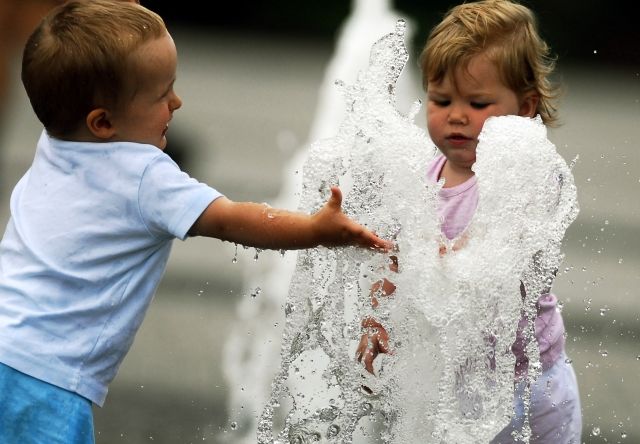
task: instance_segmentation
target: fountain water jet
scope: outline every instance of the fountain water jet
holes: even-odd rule
[[[519,297],[521,280],[527,290],[524,306],[532,320],[538,295],[544,293],[561,261],[560,246],[565,230],[577,214],[576,192],[569,168],[546,137],[546,130],[540,120],[512,116],[488,119],[481,135],[474,170],[479,178],[480,204],[468,231],[469,239],[460,252],[439,256],[439,225],[436,214],[438,184],[427,183],[425,168],[436,152],[425,133],[412,122],[420,107],[415,106],[406,116],[396,110],[395,86],[408,57],[404,42],[405,22],[397,21],[396,31],[381,38],[372,48],[369,66],[352,85],[340,84],[348,111],[335,137],[313,143],[305,164],[300,209],[312,212],[324,202],[330,185],[337,183],[344,189],[346,213],[376,230],[383,237],[397,239],[400,272],[392,277],[398,291],[372,311],[369,296],[370,284],[385,277],[385,256],[355,249],[318,249],[300,252],[284,309],[286,321],[281,350],[281,363],[258,425],[258,442],[321,442],[350,443],[356,436],[386,442],[411,442],[428,436],[431,442],[488,442],[510,420],[513,391],[513,356],[510,349],[523,305]],[[353,360],[360,333],[360,320],[372,315],[383,321],[391,335],[393,355],[385,356],[374,377]],[[532,381],[538,375],[539,361],[531,358],[529,376]],[[538,356],[536,341],[529,341],[528,356]],[[526,426],[521,440],[528,441]]]
[[[244,277],[244,293],[253,293],[257,287],[262,288],[258,298],[245,298],[238,305],[238,318],[242,320],[229,336],[225,348],[223,368],[227,380],[232,388],[229,394],[228,403],[229,416],[238,424],[234,432],[224,436],[236,443],[255,444],[256,421],[269,395],[272,379],[279,365],[279,347],[285,319],[284,312],[285,299],[296,264],[296,253],[288,252],[281,258],[275,258],[269,255],[262,255],[259,262],[253,267],[254,273]],[[319,89],[318,101],[307,141],[311,142],[335,135],[345,115],[344,101],[341,93],[335,85],[337,78],[351,83],[356,79],[358,72],[367,66],[371,45],[383,34],[393,28],[400,15],[393,9],[391,0],[353,0],[351,13],[342,26],[337,36],[334,54],[325,70],[323,82]],[[301,173],[309,149],[305,145],[295,153],[284,169],[282,189],[273,205],[277,207],[297,208],[303,179]],[[413,71],[404,72],[397,86],[397,95],[401,104],[408,103],[410,97],[418,95],[420,81],[413,78]],[[308,374],[303,385],[314,386]],[[247,336],[248,329],[255,333]]]
[[[369,65],[353,85],[347,86],[341,82],[347,113],[336,137],[318,141],[311,146],[304,172],[301,210],[310,211],[318,207],[331,184],[339,183],[345,195],[344,211],[376,230],[383,237],[396,239],[402,256],[403,272],[398,275],[398,286],[410,290],[406,294],[400,292],[372,313],[368,293],[371,284],[384,276],[386,257],[355,249],[328,250],[318,249],[299,253],[296,271],[290,289],[286,308],[287,318],[281,354],[281,366],[259,425],[259,442],[305,442],[318,437],[329,442],[352,442],[356,430],[365,436],[373,433],[364,417],[382,422],[380,436],[386,441],[394,438],[394,428],[404,409],[396,396],[404,391],[395,378],[415,362],[404,353],[418,343],[434,343],[434,341],[411,341],[410,337],[431,332],[423,322],[394,322],[394,317],[413,320],[410,292],[421,284],[413,278],[409,286],[402,275],[416,276],[417,269],[437,260],[437,237],[438,227],[435,206],[438,186],[427,184],[424,168],[436,152],[423,131],[412,123],[420,106],[414,106],[408,116],[398,113],[395,102],[395,86],[408,58],[404,43],[405,23],[400,19],[394,32],[383,37],[372,47]],[[359,321],[370,314],[387,319],[398,344],[408,344],[388,362],[391,371],[380,369],[375,377],[366,373],[354,359],[355,346],[360,335]],[[311,396],[292,383],[301,367],[321,374],[323,382],[319,391]],[[290,404],[282,431],[274,433],[274,411],[286,402]],[[361,389],[363,384],[373,390],[373,395]],[[397,190],[416,190],[401,196]]]

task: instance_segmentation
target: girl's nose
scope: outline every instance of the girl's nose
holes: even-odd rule
[[[466,113],[462,107],[458,106],[452,106],[449,113],[448,118],[448,123],[453,124],[461,124],[463,125],[468,123],[468,119]]]

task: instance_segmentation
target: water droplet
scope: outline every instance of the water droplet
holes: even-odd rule
[[[622,264],[623,262],[623,258],[619,258],[618,261],[619,264]]]
[[[319,417],[321,421],[328,422],[333,421],[338,415],[338,410],[335,408],[324,408],[326,409],[322,409],[319,413]]]
[[[600,350],[599,349],[599,353],[602,355],[600,356],[607,357],[608,355],[608,351],[604,349]]]
[[[293,305],[291,303],[287,302],[285,305],[285,315],[288,316],[295,311],[295,309]]]
[[[599,427],[596,426],[595,428],[594,426],[591,432],[592,436],[599,436],[601,432]]]
[[[332,424],[328,427],[327,432],[327,437],[330,438],[336,437],[339,433],[340,432],[340,428],[339,426],[335,424]]]
[[[626,439],[627,437],[627,433],[623,431],[622,433],[621,431],[621,437],[622,439]]]
[[[602,307],[604,308],[600,308],[600,316],[605,316],[610,309],[607,307]]]

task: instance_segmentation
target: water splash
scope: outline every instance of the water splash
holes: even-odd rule
[[[285,314],[294,309],[285,299],[296,265],[297,253],[289,252],[282,258],[264,254],[244,275],[244,286],[248,294],[259,285],[263,290],[259,298],[244,298],[239,302],[237,312],[240,320],[227,338],[223,360],[223,369],[230,388],[228,402],[229,417],[237,420],[239,427],[231,434],[227,433],[219,438],[226,442],[255,444],[257,420],[270,393],[271,381],[279,366],[280,340],[285,322]],[[335,51],[325,70],[323,82],[319,89],[315,115],[308,137],[309,142],[304,144],[284,167],[282,188],[273,206],[287,208],[298,208],[302,184],[302,171],[311,141],[334,136],[346,114],[343,96],[335,84],[336,78],[353,83],[361,70],[366,67],[371,46],[378,37],[393,28],[399,16],[393,9],[391,0],[352,0],[352,12],[341,27],[337,36]],[[291,379],[292,391],[307,390],[310,396],[322,390],[313,388],[316,378],[320,380],[312,365],[299,368],[298,379]],[[396,86],[396,94],[402,105],[415,95],[420,83],[409,70],[403,74]],[[241,385],[248,388],[243,391],[234,388]],[[247,328],[255,334],[246,335]],[[279,328],[272,327],[272,323],[278,323]]]
[[[281,365],[258,425],[258,443],[307,442],[351,443],[356,435],[392,443],[414,442],[417,437],[429,437],[430,442],[487,442],[509,422],[512,412],[514,359],[511,350],[522,308],[534,320],[537,296],[548,291],[562,259],[560,247],[566,229],[578,214],[572,172],[548,140],[542,121],[512,116],[488,119],[481,135],[474,167],[480,191],[480,204],[468,231],[468,243],[455,254],[439,255],[439,228],[435,203],[440,184],[427,183],[425,170],[436,152],[425,133],[412,123],[417,106],[406,116],[396,110],[395,85],[409,57],[404,44],[405,23],[398,20],[395,31],[381,38],[372,48],[369,66],[352,86],[338,81],[346,103],[346,116],[336,136],[313,143],[305,164],[300,209],[314,212],[327,198],[329,186],[338,183],[345,193],[345,212],[387,238],[397,240],[400,272],[392,277],[397,290],[372,310],[369,293],[372,283],[385,277],[386,257],[355,249],[316,249],[299,253],[286,304],[286,322],[281,351]],[[393,356],[384,356],[374,376],[366,373],[353,357],[360,335],[360,321],[369,315],[383,321],[392,339]],[[532,382],[540,372],[540,361],[530,358],[528,378]],[[527,345],[528,356],[539,356],[535,339]],[[529,431],[526,425],[518,439],[528,443]],[[312,392],[305,392],[299,379],[304,377]],[[532,337],[534,326],[530,321],[524,335]]]
[[[328,442],[351,442],[362,418],[379,415],[383,424],[397,414],[389,402],[395,382],[382,371],[375,378],[367,375],[354,359],[355,346],[360,334],[359,320],[372,310],[368,301],[369,288],[385,268],[386,257],[355,249],[330,250],[319,249],[299,253],[296,271],[290,289],[288,302],[294,308],[287,317],[282,347],[282,364],[259,424],[259,442],[305,442],[319,436]],[[427,239],[424,233],[437,231],[434,202],[435,187],[427,184],[423,169],[434,153],[424,132],[412,123],[414,115],[403,115],[395,109],[395,84],[408,58],[404,42],[405,22],[399,20],[395,31],[376,42],[371,51],[369,68],[361,73],[355,84],[341,86],[346,104],[346,117],[335,137],[319,141],[311,146],[304,170],[301,210],[314,211],[324,202],[330,185],[339,183],[345,195],[345,212],[374,229],[383,237],[395,237],[401,251],[408,256],[422,256],[415,249],[426,250],[436,239]],[[313,398],[299,391],[291,393],[289,379],[295,378],[296,368],[306,368],[311,364],[322,377],[317,386],[320,396]],[[286,413],[282,430],[274,432],[273,415],[286,399],[292,408]],[[391,193],[396,187],[415,190],[401,199]],[[371,396],[360,388],[365,382],[376,394]],[[388,310],[378,307],[377,314]]]

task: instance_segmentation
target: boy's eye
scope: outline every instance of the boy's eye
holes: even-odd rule
[[[475,109],[483,109],[485,108],[490,105],[488,103],[480,102],[471,102],[471,107]]]

